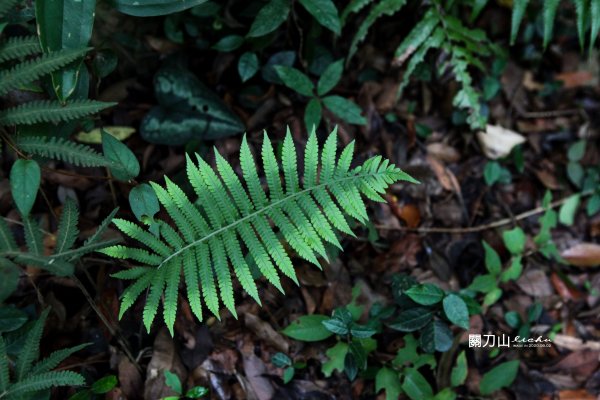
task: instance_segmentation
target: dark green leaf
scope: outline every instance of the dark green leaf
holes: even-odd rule
[[[444,352],[449,350],[452,346],[453,339],[452,334],[448,326],[445,322],[439,320],[435,320],[426,325],[424,329],[422,330],[420,340],[421,346],[423,350],[429,353],[433,353],[435,351]]]
[[[516,329],[520,326],[521,326],[522,322],[520,317],[518,313],[515,311],[510,311],[506,313],[504,317],[506,322],[511,328]]]
[[[326,329],[322,322],[331,319],[324,315],[312,314],[314,315],[305,315],[300,317],[281,331],[287,336],[297,340],[309,342],[324,340],[333,335],[333,333]]]
[[[20,270],[18,266],[8,259],[0,256],[0,303],[4,302],[17,288],[20,274]]]
[[[413,368],[406,369],[403,385],[402,383],[402,388],[408,397],[413,400],[418,400],[429,399],[433,397],[433,391],[431,387],[427,381],[423,376],[417,369]]]
[[[398,316],[396,320],[387,325],[391,328],[399,331],[408,332],[412,332],[423,328],[433,318],[434,311],[430,309],[422,307],[415,307],[401,312]]]
[[[140,171],[140,165],[132,151],[125,145],[111,135],[103,131],[102,134],[102,144],[104,156],[113,162],[109,168],[113,176],[117,179],[124,181],[128,181],[136,177]]]
[[[229,35],[222,38],[214,45],[211,47],[214,49],[221,52],[230,52],[235,50],[243,44],[244,40],[243,36],[237,35]]]
[[[332,318],[333,319],[329,319],[322,322],[323,326],[329,331],[335,334],[340,335],[347,335],[349,332],[348,324],[338,319]]]
[[[345,356],[344,361],[344,371],[350,381],[353,381],[356,377],[358,373],[358,367],[356,361],[352,352],[348,351]]]
[[[35,1],[35,9],[38,34],[43,51],[47,53],[67,49],[77,49],[86,48],[91,37],[95,13],[96,0],[55,0],[53,1]],[[77,87],[78,80],[81,73],[81,69],[86,68],[81,60],[63,68],[59,71],[52,73],[52,86],[58,98],[63,102],[74,93]]]
[[[443,303],[443,308],[447,318],[456,325],[465,329],[469,329],[469,316],[467,307],[464,301],[459,296],[454,294],[450,294],[444,298]]]
[[[341,24],[337,9],[332,0],[300,0],[300,2],[311,15],[324,27],[339,35],[341,30]]]
[[[93,383],[91,387],[91,391],[95,394],[102,394],[106,393],[115,388],[118,382],[117,377],[113,375],[108,376],[104,377]]]
[[[508,361],[498,365],[483,375],[479,385],[481,394],[488,395],[502,388],[510,386],[516,377],[519,369],[519,363],[518,359],[513,361]]]
[[[368,121],[361,115],[362,110],[352,101],[340,96],[334,95],[323,98],[323,102],[326,108],[327,108],[338,117],[347,122],[352,124],[363,125]]]
[[[11,332],[21,327],[28,321],[28,317],[26,313],[22,311],[11,305],[9,306],[4,306],[0,307],[0,332]]]
[[[284,66],[278,65],[280,66],[275,66],[275,70],[283,83],[289,88],[305,96],[312,97],[313,95],[314,86],[310,78],[300,71],[296,69],[291,67]]]
[[[156,236],[158,233],[158,223],[152,223],[154,217],[160,210],[159,203],[155,192],[149,184],[143,183],[133,188],[129,194],[129,201],[132,212],[140,222],[150,222],[150,229]]]
[[[344,61],[345,60],[341,59],[337,61],[330,64],[325,70],[319,79],[317,86],[317,92],[320,97],[326,94],[330,91],[337,85],[341,78],[343,72],[344,66]]]
[[[143,17],[166,15],[182,11],[187,9],[207,2],[209,0],[141,0],[112,0],[114,7],[122,13],[134,16]]]
[[[443,290],[432,284],[421,284],[412,287],[405,292],[412,300],[419,304],[428,306],[435,304],[441,301],[445,294]]]
[[[238,62],[238,72],[242,81],[245,82],[254,76],[258,70],[259,66],[258,58],[256,54],[252,52],[245,52],[240,58]]]
[[[567,154],[569,161],[575,162],[579,162],[583,157],[585,153],[586,145],[586,141],[584,140],[579,140],[569,147],[568,153]]]
[[[353,337],[360,339],[368,338],[372,336],[377,333],[377,330],[365,325],[352,324],[351,326],[350,333]]]
[[[41,174],[40,168],[37,162],[32,160],[18,159],[12,166],[10,174],[10,182],[12,197],[18,209],[23,216],[28,216],[34,204],[40,184]]]
[[[276,352],[271,358],[271,362],[275,367],[280,368],[284,368],[292,365],[292,361],[289,356],[283,353],[279,352]]]
[[[186,69],[175,66],[164,66],[154,77],[155,94],[160,106],[152,108],[142,121],[140,129],[142,137],[146,140],[153,143],[173,145],[182,145],[193,139],[208,140],[227,137],[243,132],[245,128],[238,116],[232,112],[221,99],[197,79],[195,75]]]
[[[282,51],[272,55],[262,69],[262,76],[265,81],[278,84],[281,84],[282,82],[277,73],[274,66],[281,65],[290,67],[294,65],[296,59],[296,55],[295,51]]]
[[[260,37],[272,32],[278,28],[281,24],[287,20],[290,9],[290,0],[270,0],[266,5],[261,8],[252,24],[249,32],[247,36],[250,37]]]
[[[322,116],[322,107],[320,102],[318,98],[312,98],[308,103],[305,110],[304,118],[305,126],[308,132],[310,132],[317,129],[320,123]]]

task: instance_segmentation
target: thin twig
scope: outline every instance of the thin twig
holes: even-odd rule
[[[376,229],[387,230],[395,230],[422,233],[456,233],[460,234],[467,233],[479,232],[501,227],[530,217],[542,213],[548,209],[552,209],[562,205],[570,198],[570,196],[550,203],[548,207],[540,206],[517,215],[513,217],[506,218],[489,223],[468,227],[451,228],[437,227],[420,227],[416,228],[404,227],[391,227],[379,225],[375,225]],[[582,197],[588,196],[594,193],[594,191],[585,191],[580,193],[581,198]]]

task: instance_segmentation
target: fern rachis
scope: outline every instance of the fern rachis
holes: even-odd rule
[[[243,245],[267,280],[281,290],[279,272],[297,282],[291,259],[277,235],[276,228],[299,256],[317,265],[319,256],[326,257],[324,242],[341,247],[334,231],[351,233],[344,214],[363,222],[367,219],[366,207],[360,194],[376,201],[383,201],[381,195],[389,184],[399,180],[415,181],[401,170],[378,157],[367,160],[362,166],[351,169],[353,143],[346,147],[337,161],[335,156],[337,143],[335,132],[330,135],[320,153],[314,133],[308,140],[305,152],[304,183],[300,184],[297,168],[297,155],[289,131],[284,141],[280,163],[276,158],[270,141],[265,134],[261,153],[269,194],[261,186],[255,162],[245,138],[241,146],[240,161],[244,184],[227,161],[217,153],[215,171],[198,155],[196,162],[187,157],[187,176],[199,199],[196,203],[191,202],[180,188],[167,178],[165,187],[151,183],[158,198],[175,224],[176,230],[160,220],[160,237],[155,236],[136,224],[120,219],[114,221],[117,227],[128,236],[144,244],[148,249],[120,246],[113,246],[100,251],[112,257],[133,260],[143,265],[114,274],[119,278],[136,280],[124,293],[120,310],[121,316],[147,288],[149,292],[144,312],[144,323],[149,330],[164,291],[164,317],[168,327],[172,330],[177,307],[177,294],[182,267],[191,309],[202,320],[201,294],[208,309],[218,317],[219,306],[218,293],[225,307],[236,315],[230,266],[244,290],[260,303],[260,297],[242,250]],[[279,170],[284,170],[282,183]]]

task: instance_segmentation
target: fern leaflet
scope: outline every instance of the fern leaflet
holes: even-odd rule
[[[264,135],[261,157],[269,191],[268,196],[261,186],[256,165],[245,137],[240,154],[243,183],[226,160],[215,151],[216,170],[197,154],[195,161],[187,157],[187,176],[198,197],[193,203],[177,185],[167,178],[165,187],[151,183],[158,198],[177,228],[160,221],[160,237],[133,223],[119,218],[113,222],[126,235],[143,244],[145,248],[118,246],[105,248],[101,252],[115,258],[134,260],[143,266],[115,273],[118,278],[136,280],[124,292],[121,303],[121,316],[145,290],[149,289],[143,316],[145,326],[149,331],[164,291],[163,314],[167,326],[172,332],[177,306],[177,289],[182,269],[190,303],[196,316],[202,320],[200,292],[208,309],[218,317],[219,306],[218,293],[227,310],[236,315],[231,275],[232,271],[246,293],[260,303],[258,291],[242,250],[243,246],[267,280],[281,290],[279,272],[297,282],[291,259],[277,235],[276,228],[299,256],[319,266],[318,256],[326,257],[324,242],[341,247],[334,231],[351,232],[344,215],[350,216],[363,223],[369,218],[361,194],[374,201],[383,201],[381,195],[389,185],[399,180],[415,182],[410,176],[380,157],[373,157],[357,168],[350,168],[354,143],[346,147],[336,162],[336,132],[331,133],[320,153],[314,133],[308,140],[305,152],[305,181],[301,184],[298,176],[296,151],[289,130],[283,144],[281,160],[277,160],[268,135]],[[283,170],[283,185],[279,170]]]
[[[13,125],[30,125],[43,122],[52,122],[54,123],[65,122],[96,113],[106,108],[114,106],[116,103],[103,102],[88,100],[74,100],[65,104],[55,101],[42,100],[29,102],[18,106],[0,111],[0,126]]]
[[[0,336],[0,383],[1,397],[11,400],[19,400],[46,389],[59,386],[80,386],[86,383],[80,374],[70,371],[50,371],[71,354],[84,348],[87,344],[61,350],[54,352],[47,358],[35,363],[39,355],[39,347],[44,325],[50,309],[46,309],[28,332],[22,349],[17,357],[14,376],[15,381],[11,383],[9,366],[10,362],[4,338]]]
[[[12,37],[0,44],[0,62],[5,62],[11,60],[20,58],[39,53],[41,49],[38,38],[34,36],[25,36],[23,37]]]
[[[62,50],[45,54],[38,58],[18,64],[9,70],[0,73],[0,95],[4,95],[9,91],[36,80],[43,76],[55,71],[81,57],[89,50],[85,48],[83,49],[74,49]]]
[[[91,147],[76,143],[72,141],[57,137],[35,137],[27,136],[25,137],[19,137],[16,141],[16,146],[26,153],[62,161],[78,166],[89,167],[109,166],[110,162],[101,154],[97,152]]]

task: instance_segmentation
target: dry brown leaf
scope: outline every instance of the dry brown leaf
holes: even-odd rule
[[[432,143],[427,145],[427,153],[432,156],[444,162],[452,163],[456,162],[461,158],[460,153],[453,147],[444,143],[438,143]]]
[[[162,398],[168,396],[172,396],[176,394],[171,388],[166,385],[165,380],[164,372],[168,370],[175,374],[179,377],[181,382],[186,382],[187,376],[185,368],[180,359],[174,343],[166,328],[164,326],[158,333],[154,342],[152,357],[147,368],[147,376],[144,391],[144,398],[149,400]]]
[[[441,161],[436,158],[429,156],[425,157],[435,174],[442,187],[447,190],[456,193],[460,195],[461,191],[460,186],[456,177],[451,171],[447,169]]]
[[[580,267],[592,267],[600,265],[600,245],[595,243],[580,243],[563,251],[561,255],[564,259],[572,265]]]
[[[287,354],[289,350],[289,343],[284,339],[282,335],[277,332],[273,328],[268,322],[264,321],[255,315],[247,312],[244,316],[244,320],[246,327],[250,328],[258,338],[280,351]]]
[[[561,390],[559,393],[559,400],[597,400],[596,396],[583,389],[578,389],[576,390]]]
[[[575,71],[573,72],[567,72],[559,74],[555,76],[555,80],[563,82],[563,89],[570,89],[585,86],[592,86],[595,84],[594,81],[595,76],[589,71]]]

